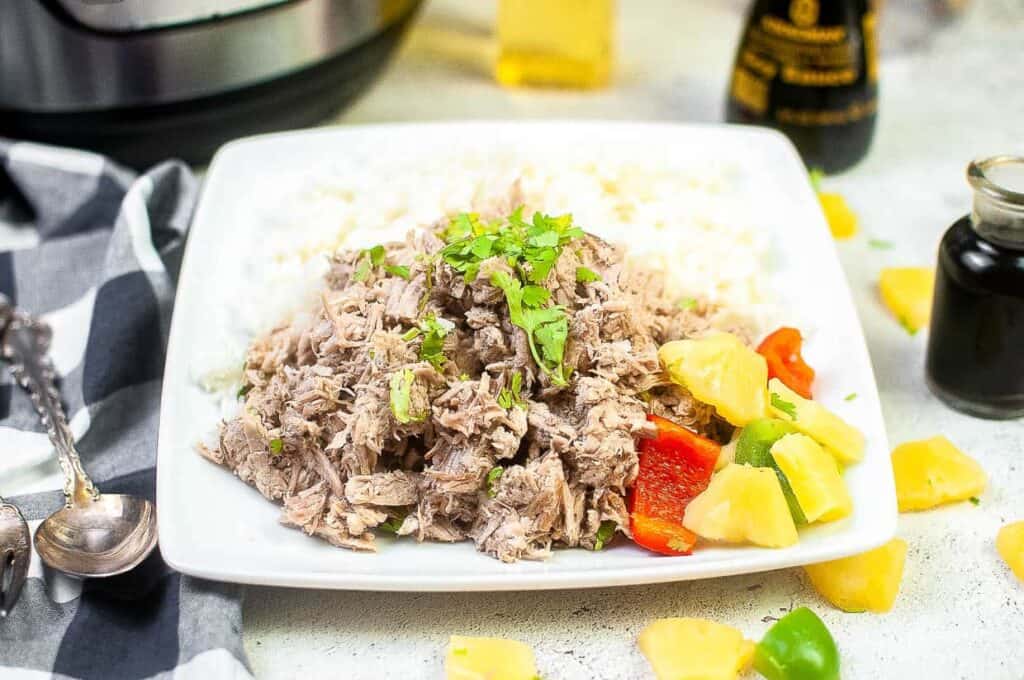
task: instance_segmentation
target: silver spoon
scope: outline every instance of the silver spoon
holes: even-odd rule
[[[18,508],[0,497],[0,618],[5,618],[17,601],[26,578],[30,560],[30,536],[27,524]]]
[[[141,563],[157,545],[156,509],[148,500],[128,495],[100,494],[82,467],[55,385],[55,372],[46,354],[51,334],[48,326],[21,313],[14,312],[2,339],[2,354],[12,362],[12,370],[19,384],[29,392],[38,413],[58,454],[61,467],[65,475],[65,507],[49,516],[35,531],[35,547],[42,561],[55,570],[79,577],[106,577],[126,572]]]

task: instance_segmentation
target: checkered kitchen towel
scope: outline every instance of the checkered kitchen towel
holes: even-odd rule
[[[61,394],[86,467],[103,491],[135,493],[154,500],[156,442],[164,352],[182,246],[197,193],[197,182],[185,166],[169,161],[138,177],[94,154],[0,140],[0,290],[26,312],[43,317],[54,329],[51,355],[61,378]],[[237,587],[195,579],[171,572],[157,554],[131,573],[110,579],[80,582],[54,577],[45,585],[37,557],[18,604],[6,620],[0,620],[0,679],[53,677],[110,680],[159,677],[194,679],[249,678],[241,642],[241,590]],[[59,488],[59,474],[49,442],[26,395],[13,382],[8,366],[0,366],[0,493],[20,506],[32,529],[63,503]],[[40,493],[11,497],[32,480]]]

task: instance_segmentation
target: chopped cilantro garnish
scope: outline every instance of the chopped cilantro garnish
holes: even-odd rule
[[[459,376],[459,380],[462,381],[466,381],[470,380],[470,377],[468,373],[462,372]]]
[[[404,341],[408,342],[422,335],[423,339],[420,348],[419,356],[421,360],[429,361],[439,372],[447,360],[443,353],[444,339],[453,328],[454,324],[444,318],[438,319],[434,313],[430,313],[414,327],[405,332],[401,337]]]
[[[772,392],[770,396],[771,405],[789,416],[792,420],[796,420],[796,408],[794,404],[781,398],[777,393]]]
[[[504,469],[500,467],[493,467],[486,476],[486,484],[488,496],[492,498],[497,496],[497,484],[503,473]]]
[[[512,323],[525,331],[534,360],[556,385],[567,385],[568,372],[563,363],[565,344],[568,334],[568,318],[563,308],[549,305],[551,292],[542,285],[566,245],[572,240],[583,236],[583,231],[573,224],[571,214],[552,217],[535,212],[530,222],[524,221],[520,207],[505,219],[482,223],[477,215],[464,213],[454,217],[442,234],[448,244],[440,251],[442,259],[468,281],[475,279],[483,261],[496,257],[502,258],[515,272],[497,271],[491,275],[491,283],[505,292]]]
[[[368,249],[361,251],[358,266],[352,278],[355,281],[362,281],[367,278],[372,268],[379,266],[384,263],[385,255],[385,248],[381,245],[376,245]]]
[[[578,283],[588,283],[602,280],[598,274],[589,268],[582,266],[576,268],[575,276]]]
[[[969,502],[976,506],[980,504],[980,500],[977,496],[973,496],[969,498]]]
[[[872,248],[882,250],[887,250],[893,248],[893,243],[890,241],[874,238],[868,239],[868,245]]]
[[[697,299],[693,297],[684,297],[677,302],[677,306],[682,310],[691,310],[695,308],[697,304]]]
[[[534,285],[527,285],[522,288],[522,302],[524,306],[531,307],[539,307],[545,304],[550,298],[550,291],[540,286]]]
[[[377,528],[388,533],[397,534],[405,519],[405,514],[393,517],[390,517],[384,522],[378,525]]]
[[[595,535],[594,551],[599,551],[603,549],[607,543],[611,540],[614,535],[617,525],[614,521],[608,520],[604,520],[600,525]]]
[[[383,270],[390,274],[409,280],[411,275],[409,267],[404,265],[384,265]]]
[[[426,414],[411,414],[411,388],[415,380],[413,373],[409,368],[393,373],[390,380],[390,406],[396,420],[403,424],[425,420]]]
[[[353,281],[363,281],[368,277],[371,270],[378,267],[382,267],[384,271],[392,275],[401,277],[407,280],[411,277],[410,268],[404,265],[394,265],[386,263],[386,252],[383,245],[376,245],[370,248],[361,251],[356,270],[352,277]]]
[[[283,450],[283,440],[280,438],[274,438],[269,441],[269,450],[272,455],[279,455]]]
[[[507,410],[516,407],[526,410],[528,408],[527,403],[521,396],[522,376],[520,372],[515,372],[512,376],[509,387],[503,388],[499,393],[497,399],[498,404],[503,408]]]
[[[444,319],[438,319],[435,314],[431,313],[419,323],[419,329],[424,334],[420,350],[420,358],[432,364],[439,372],[447,360],[443,352],[444,339],[454,327],[452,323]]]
[[[540,307],[530,307],[524,299],[524,289],[520,281],[514,276],[503,271],[498,271],[491,275],[491,283],[504,291],[509,309],[511,322],[525,331],[530,349],[535,362],[541,369],[550,376],[553,384],[560,385],[567,385],[567,374],[563,363],[565,343],[568,335],[568,318],[562,306]],[[527,289],[536,288],[528,285]]]
[[[253,384],[247,383],[241,386],[237,392],[236,397],[240,399],[246,396],[248,392],[252,390]]]
[[[850,393],[844,397],[844,401],[848,401],[847,402],[855,400],[858,396],[856,392],[852,392],[854,393]]]

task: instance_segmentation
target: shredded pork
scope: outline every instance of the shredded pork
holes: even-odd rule
[[[363,253],[353,249],[335,254],[317,309],[253,342],[245,362],[246,395],[239,415],[221,426],[218,444],[200,451],[282,506],[282,522],[341,547],[374,551],[376,533],[385,530],[421,541],[474,541],[478,549],[504,561],[545,558],[554,546],[594,548],[599,527],[606,521],[629,535],[626,495],[638,472],[637,439],[654,433],[646,414],[663,415],[723,442],[732,430],[707,407],[664,379],[656,355],[661,342],[705,333],[713,322],[703,304],[681,306],[665,293],[658,273],[627,270],[622,251],[589,234],[564,250],[545,282],[554,302],[565,307],[570,319],[564,362],[572,369],[568,386],[558,386],[534,364],[524,331],[511,324],[506,299],[486,275],[507,265],[498,259],[485,261],[479,276],[469,282],[434,255],[445,245],[433,229],[412,232],[405,242],[385,245],[389,263],[409,267],[409,279],[375,267],[364,276],[356,275]],[[420,358],[421,336],[410,339],[407,332],[429,313],[450,323],[441,370]],[[389,386],[396,371],[412,371],[409,412],[424,417],[400,423],[389,401]],[[521,399],[507,408],[498,402],[518,371],[522,385]],[[578,283],[577,267],[590,268],[601,280]]]

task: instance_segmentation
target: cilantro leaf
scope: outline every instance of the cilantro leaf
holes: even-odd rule
[[[356,269],[352,277],[352,281],[360,282],[366,280],[369,275],[371,268],[371,263],[369,258],[362,255]]]
[[[397,535],[397,534],[405,520],[406,513],[402,513],[393,517],[389,517],[386,521],[378,525],[377,528],[386,532]]]
[[[283,450],[283,440],[280,438],[274,438],[269,441],[269,450],[271,454],[276,456],[281,454]]]
[[[492,498],[496,497],[497,493],[497,484],[501,477],[505,469],[501,467],[493,467],[486,476],[486,483],[488,496]]]
[[[770,396],[771,405],[775,408],[789,416],[791,420],[796,420],[797,415],[796,406],[791,402],[784,400],[776,393],[772,392]]]
[[[385,265],[383,268],[385,272],[402,278],[408,281],[411,277],[410,268],[404,265]]]
[[[602,521],[595,535],[594,551],[601,551],[609,541],[613,538],[617,525],[614,521],[607,520]]]
[[[968,499],[973,505],[978,506],[980,503],[980,498],[976,497],[977,496],[973,496]]]
[[[592,270],[584,266],[580,266],[576,268],[575,277],[577,282],[584,284],[602,280],[598,274]]]
[[[240,399],[246,396],[251,389],[252,389],[253,385],[249,383],[244,383],[239,389],[236,394],[236,398]]]
[[[383,245],[379,244],[361,251],[356,269],[351,279],[358,282],[366,280],[373,268],[383,267],[384,271],[392,275],[401,277],[407,280],[411,278],[410,267],[403,265],[396,265],[386,264],[386,252]]]
[[[870,238],[868,242],[869,247],[876,249],[883,250],[888,250],[893,248],[893,242],[885,240],[876,238]]]
[[[395,418],[399,423],[406,424],[413,422],[419,422],[425,419],[426,413],[416,414],[411,413],[411,388],[415,380],[413,372],[409,369],[395,372],[391,377],[389,398],[391,410]]]
[[[440,371],[447,360],[444,354],[444,340],[454,327],[452,323],[444,319],[439,319],[432,313],[420,322],[418,329],[424,334],[420,350],[420,359],[427,361],[433,365],[436,370]]]
[[[854,392],[849,394],[844,397],[844,401],[848,401],[847,402],[855,400],[858,396],[856,392]]]
[[[540,286],[534,285],[528,285],[522,288],[522,302],[524,306],[531,307],[540,307],[550,299],[551,294],[549,290]]]
[[[693,297],[684,297],[677,302],[677,306],[682,310],[690,310],[694,309],[697,305],[697,299]]]
[[[501,407],[507,410],[516,407],[526,410],[528,407],[526,400],[522,398],[521,394],[522,382],[522,374],[517,371],[512,376],[509,386],[501,389],[496,400]]]
[[[370,259],[372,265],[375,267],[379,266],[384,263],[386,253],[383,245],[377,244],[366,251]]]

